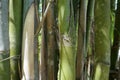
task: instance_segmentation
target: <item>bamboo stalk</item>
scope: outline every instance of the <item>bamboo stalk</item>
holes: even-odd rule
[[[118,0],[117,8],[115,18],[114,32],[113,35],[114,35],[113,40],[113,44],[111,48],[111,67],[110,65],[111,71],[116,69],[116,64],[119,50],[120,36],[120,27],[119,29],[120,23],[119,25],[120,21],[120,17],[119,19],[120,15],[120,1]],[[114,79],[112,76],[110,76],[111,80]]]
[[[77,72],[78,79],[84,80],[85,75],[84,71],[83,67],[84,68],[86,53],[86,22],[87,8],[87,1],[83,0],[81,0],[80,3],[80,13],[79,20],[78,35],[78,39],[77,54],[77,68],[78,74]]]
[[[40,80],[47,80],[47,46],[46,33],[47,35],[46,30],[46,26],[44,23],[42,30],[42,32],[41,37],[42,35],[41,40],[42,38],[41,42],[40,55],[40,71],[39,76]],[[45,6],[46,0],[42,0],[42,16],[45,10]]]
[[[73,15],[74,17],[73,5],[72,0],[58,0],[58,23],[60,35],[59,34],[60,38],[59,46],[60,50],[60,54],[59,67],[58,80],[75,80],[75,69],[76,53],[76,29],[75,29],[76,27],[74,25],[74,19]]]
[[[46,22],[47,26],[46,24],[47,28],[47,36],[46,34],[47,38],[47,51],[48,49],[47,54],[47,78],[50,80],[56,80],[57,79],[57,75],[56,77],[54,72],[56,71],[55,70],[55,65],[54,67],[55,63],[55,59],[53,58],[55,58],[56,50],[56,46],[55,42],[56,44],[55,39],[55,29],[53,28],[57,27],[55,25],[55,6],[52,2],[50,6],[49,7],[49,8],[46,18]]]
[[[95,0],[88,0],[88,4],[87,13],[87,21],[86,34],[86,44],[87,58],[87,63],[88,63],[86,67],[87,69],[86,73],[87,71],[86,75],[87,73],[87,80],[93,79],[92,78],[92,73],[91,73],[93,70],[93,68],[94,67],[90,66],[94,64],[92,63],[94,59],[93,60],[94,56],[93,58],[94,54],[93,55],[94,51],[94,41],[93,43],[94,39],[94,37],[93,33],[94,35],[93,31],[94,17],[94,8]]]
[[[110,33],[109,35],[110,29],[110,2],[109,0],[105,1],[107,0],[99,0],[95,1],[95,24],[94,22],[95,26],[95,66],[94,75],[94,79],[92,80],[107,80],[109,79],[109,75],[110,61]]]
[[[11,56],[16,56],[16,57],[16,58],[10,60],[11,68],[11,79],[14,80],[20,80],[20,75],[19,77],[20,73],[19,75],[19,69],[17,68],[21,67],[17,65],[20,65],[19,61],[20,63],[20,58],[17,57],[18,56],[22,55],[21,54],[21,48],[22,34],[22,0],[10,0],[9,3],[9,29],[10,43],[10,56],[13,57]]]

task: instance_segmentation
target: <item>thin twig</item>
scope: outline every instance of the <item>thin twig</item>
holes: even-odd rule
[[[13,56],[0,60],[0,62],[7,61],[5,60],[13,59],[14,58],[19,59],[20,56],[18,54],[17,56]]]
[[[37,30],[36,28],[35,38],[37,36],[41,29],[45,20],[47,14],[52,1],[49,1],[46,8],[41,21],[40,20]]]

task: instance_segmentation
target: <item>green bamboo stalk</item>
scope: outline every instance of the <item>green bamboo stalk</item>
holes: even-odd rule
[[[80,0],[73,0],[74,14],[74,23],[77,28],[75,29],[77,30],[76,33],[76,40],[78,40],[79,36],[78,38],[78,31],[79,21],[79,17],[77,16],[81,15],[79,13],[79,7],[78,9]],[[76,80],[80,80],[80,71],[79,70],[81,66],[80,63],[80,57],[79,59],[80,54],[76,54]],[[77,46],[79,45],[77,44],[76,44]],[[79,41],[75,41],[77,42]],[[74,34],[75,34],[75,33],[74,32]]]
[[[115,19],[115,23],[114,36],[113,45],[111,49],[111,69],[115,69],[116,62],[118,54],[119,47],[120,37],[120,28],[119,30],[120,23],[119,25],[120,20],[119,22],[120,18],[119,19],[120,15],[119,12],[120,14],[120,2],[118,2],[117,7],[117,9]]]
[[[19,61],[20,63],[20,58],[19,58],[21,54],[20,55],[21,51],[21,47],[22,35],[22,0],[10,0],[9,3],[9,29],[10,43],[10,54],[11,58],[13,56],[15,56],[15,58],[10,60],[11,68],[11,79],[14,80],[20,80],[20,73],[19,75],[20,71],[19,73],[20,64]]]
[[[75,61],[76,57],[75,59],[76,55],[76,39],[75,37],[76,33],[74,25],[73,16],[74,16],[73,13],[74,12],[73,9],[73,5],[72,0],[58,0],[58,23],[60,34],[60,42],[59,46],[60,50],[59,70],[58,76],[58,80],[75,80],[75,63],[76,59]]]
[[[83,61],[85,61],[86,51],[86,22],[87,8],[87,1],[85,0],[81,0],[80,3],[80,15],[79,19],[78,34],[78,38],[77,53],[77,72],[78,70],[77,76],[78,78],[77,79],[83,80],[85,78],[85,74],[83,69],[84,67],[85,62]]]
[[[87,66],[88,64],[87,69],[87,80],[90,80],[92,76],[91,71],[92,73],[93,67],[90,66],[94,64],[92,64],[93,59],[93,55],[94,51],[93,53],[94,49],[94,43],[93,40],[94,42],[93,37],[94,32],[93,34],[93,29],[94,15],[94,8],[95,0],[89,0],[88,2],[87,15],[87,21],[86,34],[86,44],[87,56],[88,62]]]
[[[92,29],[93,25],[94,17],[94,8],[95,0],[89,0],[88,3],[87,16],[87,21],[86,34],[86,47],[88,52],[88,48],[90,45],[90,36],[91,34],[90,33]]]
[[[92,80],[107,80],[109,79],[109,75],[110,61],[110,33],[109,35],[110,31],[110,0],[96,0],[95,3],[95,24],[94,22],[95,26],[95,64],[94,79]]]
[[[110,11],[111,15],[110,17],[111,21],[111,25],[110,32],[111,41],[111,45],[113,45],[114,37],[114,32],[115,20],[115,16],[116,6],[115,8],[116,4],[115,5],[116,1],[117,0],[110,0],[111,4],[110,2],[111,12]]]
[[[117,8],[115,17],[115,21],[114,34],[113,33],[114,37],[113,40],[113,44],[111,48],[111,67],[110,65],[111,71],[114,71],[116,69],[116,65],[118,54],[119,49],[120,37],[120,23],[119,25],[120,21],[120,1],[118,0]],[[111,75],[110,74],[110,79],[113,80],[113,76]]]
[[[24,16],[25,14],[24,18],[24,22],[23,35],[23,39],[22,42],[23,40],[22,47],[22,80],[34,80],[34,76],[35,78],[34,73],[34,22],[35,24],[34,19],[34,14],[35,10],[34,7],[34,3],[30,0],[25,0],[24,4],[24,8],[28,7],[26,8],[27,12],[25,10],[24,12]],[[31,1],[31,4],[32,5],[28,5],[27,3],[29,3],[30,4]],[[25,13],[26,12],[26,15]]]
[[[9,59],[5,59],[8,58],[9,58],[9,34],[8,19],[8,3],[9,5],[8,0],[0,0],[0,80],[10,80],[10,63]]]

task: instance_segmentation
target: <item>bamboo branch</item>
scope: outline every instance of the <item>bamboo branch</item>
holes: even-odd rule
[[[14,56],[13,56],[0,60],[0,63],[7,60],[12,59],[20,59],[20,56],[18,55]]]
[[[47,14],[50,6],[51,4],[54,0],[49,0],[48,4],[47,5],[46,9],[43,15],[42,19],[39,23],[37,30],[36,28],[35,37],[36,37],[40,31],[45,20]]]

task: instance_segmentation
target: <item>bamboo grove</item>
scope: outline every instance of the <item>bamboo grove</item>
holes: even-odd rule
[[[0,0],[0,80],[120,80],[120,60],[119,56],[120,36],[120,0]]]

